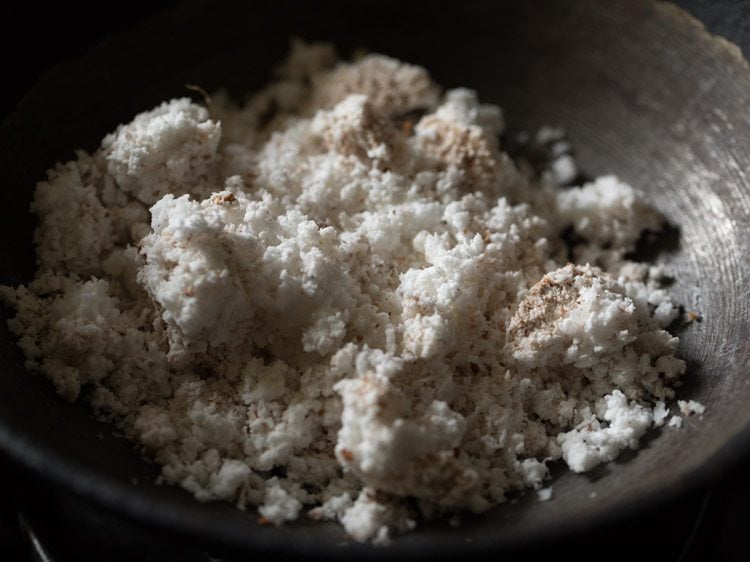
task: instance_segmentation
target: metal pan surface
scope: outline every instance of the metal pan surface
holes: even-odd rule
[[[369,558],[415,557],[504,548],[588,528],[677,493],[722,468],[750,448],[750,294],[750,68],[734,46],[709,35],[695,20],[669,5],[642,0],[424,3],[417,0],[301,3],[288,0],[189,2],[107,40],[78,60],[47,73],[0,128],[0,177],[3,181],[0,229],[0,283],[15,284],[29,280],[35,266],[31,237],[35,222],[27,210],[34,186],[51,164],[72,158],[74,148],[95,149],[105,132],[166,98],[185,95],[185,83],[199,84],[209,91],[225,86],[238,95],[260,87],[286,51],[290,36],[333,41],[343,53],[361,46],[426,66],[442,85],[474,87],[485,101],[501,104],[515,129],[533,129],[545,123],[566,128],[585,172],[592,176],[613,171],[646,195],[680,233],[664,239],[656,259],[666,264],[676,279],[671,289],[685,307],[699,312],[705,320],[681,331],[680,355],[689,362],[681,397],[706,404],[707,414],[677,431],[651,432],[640,450],[584,476],[558,471],[553,500],[539,503],[532,494],[454,527],[437,523],[400,538],[386,550],[360,545],[338,546],[345,538],[338,525],[305,522],[278,528],[258,527],[255,516],[222,504],[201,504],[177,488],[152,484],[158,468],[145,462],[127,442],[112,436],[111,427],[94,421],[85,405],[67,405],[43,378],[28,373],[3,320],[0,324],[0,446],[18,460],[56,483],[134,520],[170,532],[237,549]]]

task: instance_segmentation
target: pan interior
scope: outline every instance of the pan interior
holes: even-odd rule
[[[120,123],[168,98],[186,95],[185,83],[198,84],[209,91],[225,86],[237,95],[261,87],[285,52],[291,35],[334,42],[344,55],[360,46],[424,66],[446,87],[467,86],[477,90],[481,100],[502,105],[512,128],[532,130],[546,123],[566,128],[585,172],[591,176],[614,172],[643,193],[680,233],[664,238],[656,257],[675,276],[671,290],[679,302],[704,318],[681,331],[680,354],[689,364],[679,398],[699,400],[708,412],[681,429],[649,433],[642,449],[584,476],[560,470],[554,481],[554,500],[538,503],[533,493],[455,528],[437,524],[396,540],[390,552],[427,554],[470,544],[499,546],[589,524],[629,504],[670,489],[678,490],[697,473],[716,463],[716,455],[748,425],[750,392],[745,370],[750,362],[750,304],[747,295],[750,267],[745,255],[750,233],[750,70],[736,49],[712,37],[688,17],[667,5],[634,0],[455,3],[437,6],[413,0],[350,3],[265,0],[251,3],[197,2],[184,4],[98,46],[80,60],[55,69],[44,77],[0,129],[0,175],[3,179],[0,281],[11,285],[30,280],[34,265],[31,235],[34,225],[28,206],[34,185],[52,163],[71,159],[75,147],[94,150],[102,136]],[[111,427],[94,421],[85,406],[61,401],[46,380],[28,373],[3,320],[0,343],[0,444],[21,460],[76,491],[148,523],[240,547],[335,551],[344,534],[337,525],[303,522],[278,529],[258,528],[255,515],[221,504],[199,504],[179,489],[152,484],[158,469],[142,460],[129,444],[112,436]]]

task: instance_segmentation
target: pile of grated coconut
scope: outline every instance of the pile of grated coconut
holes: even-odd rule
[[[525,143],[548,156],[541,167],[507,156],[498,143],[505,124],[499,107],[480,104],[471,89],[441,91],[423,68],[371,54],[351,63],[337,62],[330,46],[296,44],[274,83],[239,108],[219,94],[205,108],[185,98],[166,102],[105,137],[99,150],[54,168],[36,190],[38,273],[29,285],[2,289],[2,298],[18,311],[10,326],[27,358],[27,368],[46,374],[66,400],[87,399],[101,418],[112,421],[162,467],[162,481],[182,486],[201,501],[220,500],[259,507],[262,522],[277,524],[303,516],[339,520],[355,540],[381,542],[423,519],[461,510],[482,512],[523,488],[542,488],[550,463],[560,458],[574,471],[582,473],[632,447],[652,425],[663,425],[684,362],[674,356],[678,340],[663,329],[679,315],[659,281],[660,269],[624,259],[644,230],[659,230],[663,219],[613,175],[572,187],[578,171],[561,132],[546,127]]]

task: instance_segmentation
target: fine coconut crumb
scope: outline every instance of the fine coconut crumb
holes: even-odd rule
[[[670,419],[668,423],[668,427],[672,428],[676,428],[678,429],[682,427],[683,419],[682,417],[677,415],[673,415]]]
[[[302,507],[302,503],[296,498],[283,489],[278,482],[278,478],[274,477],[268,481],[263,504],[258,509],[259,514],[264,518],[264,521],[279,525],[286,521],[296,519]]]
[[[666,419],[669,415],[669,410],[666,405],[663,401],[657,401],[654,407],[653,414],[654,421],[654,425],[658,427],[664,425]]]
[[[548,501],[552,498],[553,494],[553,487],[549,485],[549,487],[538,490],[537,493],[538,500],[544,502]]]
[[[650,427],[663,425],[685,362],[674,356],[679,340],[664,330],[680,313],[661,283],[667,271],[626,259],[645,230],[658,230],[664,221],[628,184],[611,174],[577,186],[578,168],[562,129],[542,128],[530,142],[547,153],[540,171],[510,158],[499,141],[505,127],[502,111],[467,89],[442,91],[425,69],[373,53],[353,62],[337,62],[332,47],[295,42],[274,83],[239,106],[219,92],[205,108],[187,99],[170,100],[118,127],[95,152],[54,167],[36,189],[32,210],[40,220],[35,235],[38,271],[27,285],[0,288],[0,295],[17,313],[8,323],[25,355],[27,369],[46,375],[67,401],[85,397],[99,418],[112,422],[161,467],[160,481],[185,488],[201,501],[220,500],[258,509],[261,523],[277,525],[303,516],[340,522],[354,540],[385,543],[420,520],[486,510],[531,487],[542,501],[551,498],[549,465],[560,460],[581,473],[634,447]],[[679,402],[682,413],[703,413],[705,408],[694,402]]]
[[[706,407],[702,404],[696,401],[692,400],[688,401],[678,400],[678,406],[681,412],[685,416],[689,416],[695,414],[699,415],[703,415],[706,411]]]

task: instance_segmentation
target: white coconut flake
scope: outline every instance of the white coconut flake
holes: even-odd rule
[[[111,421],[161,467],[160,481],[181,486],[201,500],[257,507],[263,523],[280,524],[302,516],[339,521],[354,540],[384,543],[422,520],[466,510],[479,513],[532,487],[543,501],[552,495],[547,465],[561,459],[575,472],[583,472],[634,447],[649,427],[663,424],[685,362],[675,357],[678,340],[663,329],[679,314],[654,268],[625,259],[644,230],[660,228],[661,218],[627,183],[612,175],[563,189],[552,184],[572,182],[578,171],[562,129],[542,128],[534,142],[549,145],[553,159],[539,174],[515,165],[499,141],[505,121],[500,107],[481,103],[477,93],[465,88],[443,92],[424,69],[377,54],[338,64],[330,46],[295,43],[290,59],[278,69],[278,80],[239,107],[218,93],[209,109],[185,99],[170,100],[116,128],[96,151],[55,167],[37,187],[32,208],[40,222],[35,235],[39,269],[30,284],[0,288],[0,296],[17,311],[9,323],[31,370],[47,375],[65,400],[86,396],[98,417]],[[693,401],[679,404],[683,412],[702,414],[705,408]],[[581,243],[569,249],[561,234],[571,228]]]
[[[663,401],[657,401],[654,407],[653,414],[653,420],[654,426],[658,427],[664,425],[666,419],[669,415],[669,410]]]
[[[707,408],[702,404],[696,401],[692,400],[688,401],[678,400],[678,406],[683,415],[688,416],[695,414],[700,415],[704,414]]]
[[[668,427],[673,428],[677,428],[678,430],[681,426],[682,428],[683,419],[681,416],[673,415],[670,419],[668,423]]]
[[[552,498],[553,492],[553,488],[551,485],[550,487],[544,488],[537,490],[537,496],[540,501],[548,501]]]

